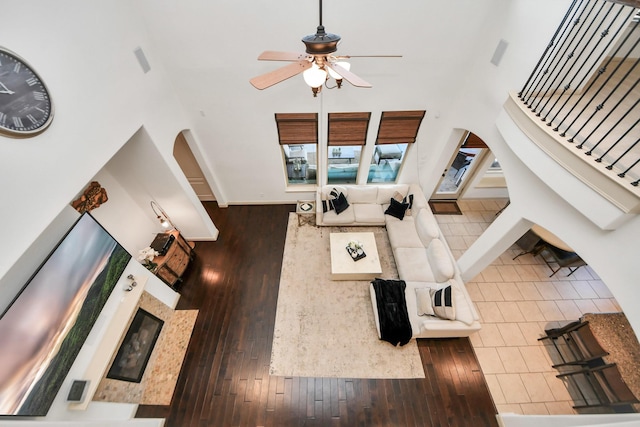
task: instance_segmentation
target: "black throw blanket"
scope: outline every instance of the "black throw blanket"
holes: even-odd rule
[[[407,344],[410,340],[412,336],[412,331],[409,319],[406,305],[405,294],[406,283],[402,280],[392,280],[374,279],[372,282],[375,292],[381,333],[381,339],[387,341],[395,346],[399,343],[401,346]]]

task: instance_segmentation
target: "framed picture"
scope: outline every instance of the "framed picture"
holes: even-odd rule
[[[162,320],[142,309],[138,309],[123,341],[107,374],[107,378],[139,383],[142,378],[153,349],[158,338],[164,323]]]
[[[46,415],[107,301],[132,257],[88,212],[81,216],[58,243],[13,300],[6,308],[0,306],[0,358],[2,365],[0,372],[0,416],[23,416],[34,417]]]

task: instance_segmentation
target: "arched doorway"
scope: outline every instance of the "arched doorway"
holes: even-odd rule
[[[443,173],[436,190],[431,197],[432,200],[456,200],[462,195],[468,184],[472,182],[472,178],[478,170],[483,161],[491,152],[487,145],[476,135],[469,131],[465,131],[462,136],[455,152]]]
[[[173,152],[174,157],[183,171],[196,194],[201,201],[216,201],[215,196],[204,175],[197,160],[192,151],[183,132],[181,132],[176,136]]]

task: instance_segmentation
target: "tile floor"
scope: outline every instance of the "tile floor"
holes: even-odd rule
[[[546,346],[538,340],[549,327],[557,327],[578,319],[585,312],[617,312],[622,311],[613,296],[591,268],[583,266],[567,278],[568,271],[565,267],[550,279],[551,269],[539,258],[528,254],[512,259],[522,251],[515,244],[466,285],[481,317],[482,329],[470,338],[498,411],[530,415],[563,414],[574,414],[572,397],[564,382],[555,376],[558,372],[551,367],[554,349]],[[435,215],[455,257],[459,257],[492,222],[497,212],[506,205],[506,200],[472,200],[458,203],[464,215]]]

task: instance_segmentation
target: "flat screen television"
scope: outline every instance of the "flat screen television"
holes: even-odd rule
[[[0,415],[27,416],[45,416],[106,302],[131,258],[129,254],[88,212],[81,216],[31,277],[0,318]]]

